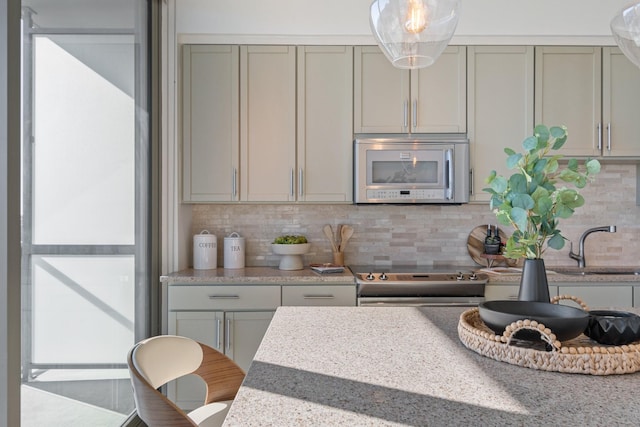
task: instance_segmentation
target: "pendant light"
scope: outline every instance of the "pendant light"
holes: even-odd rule
[[[612,33],[617,44],[628,59],[637,66],[640,67],[640,3],[627,6],[620,11],[612,20],[610,25]]]
[[[411,69],[428,67],[433,64],[447,46],[456,28],[458,20],[460,0],[373,0],[370,9],[370,23],[373,34],[378,44],[391,63],[398,68]]]

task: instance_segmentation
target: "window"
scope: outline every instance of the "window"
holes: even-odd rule
[[[149,92],[148,1],[27,0],[23,2],[23,157],[22,368],[22,425],[120,425],[134,408],[126,361],[127,352],[136,341],[148,335],[149,325],[151,269],[150,246],[151,157]]]

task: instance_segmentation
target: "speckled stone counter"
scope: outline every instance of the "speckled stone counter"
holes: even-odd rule
[[[387,426],[395,425],[424,426],[481,425],[485,426],[594,425],[637,425],[640,403],[636,390],[640,380],[640,373],[617,376],[594,376],[541,371],[510,365],[481,356],[467,349],[460,343],[457,333],[458,319],[464,308],[283,307],[278,309],[226,420],[225,426]]]
[[[313,284],[355,284],[353,275],[347,267],[343,273],[318,273],[308,268],[292,271],[280,270],[276,267],[249,267],[241,269],[226,269],[222,268],[207,270],[186,269],[160,277],[160,282],[168,284],[214,284],[218,283],[223,284],[246,285],[263,284]]]
[[[549,283],[559,282],[590,283],[611,283],[615,282],[620,283],[636,283],[640,284],[640,274],[613,274],[616,272],[625,269],[633,272],[634,267],[588,267],[581,269],[574,267],[559,267],[547,266],[547,279]],[[514,282],[519,283],[520,279],[520,272],[501,272],[497,268],[498,272],[489,273],[489,283]],[[595,271],[602,272],[610,272],[610,274],[591,274]],[[581,274],[582,270],[589,274]],[[480,271],[487,272],[487,270],[478,270]],[[636,267],[639,271],[640,267]],[[554,272],[554,268],[558,270]]]

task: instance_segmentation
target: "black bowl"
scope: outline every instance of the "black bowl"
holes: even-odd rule
[[[624,345],[635,341],[640,340],[640,316],[627,312],[604,310],[594,310],[589,312],[589,318],[588,325],[584,332],[587,336],[601,344],[614,345]]]
[[[484,323],[497,334],[502,334],[507,326],[515,321],[527,319],[535,320],[549,328],[559,341],[565,341],[576,337],[582,333],[588,325],[589,315],[584,310],[568,306],[542,302],[507,300],[497,300],[493,301],[487,301],[479,304],[479,314]]]

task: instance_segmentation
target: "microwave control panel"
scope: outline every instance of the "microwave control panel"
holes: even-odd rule
[[[408,189],[404,190],[400,189],[367,189],[366,193],[368,200],[392,201],[395,200],[445,200],[445,191],[441,189]]]

